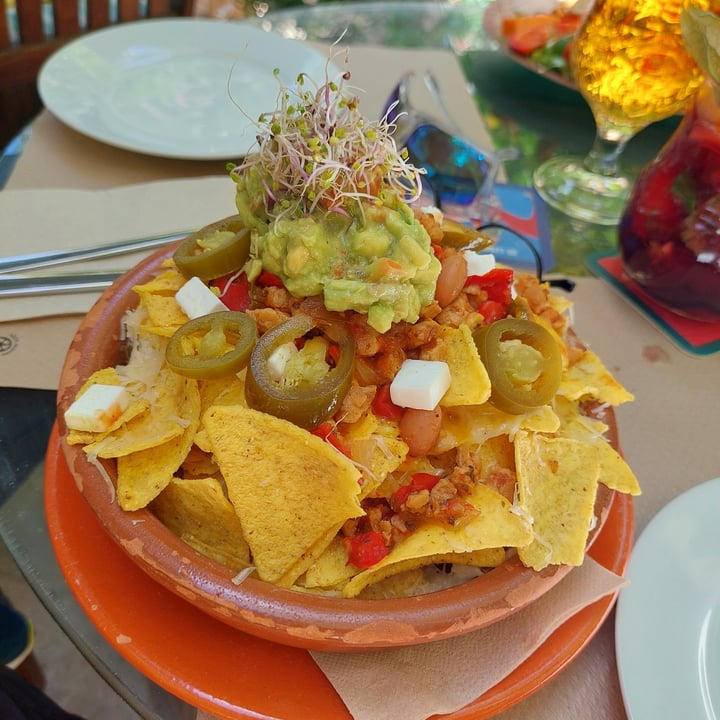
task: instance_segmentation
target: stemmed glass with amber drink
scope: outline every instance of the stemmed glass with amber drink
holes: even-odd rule
[[[596,139],[590,152],[585,158],[556,156],[537,168],[534,175],[535,188],[547,202],[570,216],[605,225],[616,224],[628,199],[631,181],[620,172],[620,160],[627,142],[641,130],[650,124],[684,111],[690,99],[703,80],[702,73],[684,47],[680,29],[680,16],[683,9],[692,6],[720,12],[720,0],[595,0],[572,44],[570,67],[577,86],[589,105],[596,123]]]

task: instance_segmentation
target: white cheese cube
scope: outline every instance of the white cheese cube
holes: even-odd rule
[[[284,376],[286,367],[293,356],[299,353],[299,351],[293,342],[288,342],[277,348],[267,359],[267,369],[271,378],[277,382],[281,381]]]
[[[451,382],[451,376],[448,364],[442,361],[406,359],[390,385],[390,396],[393,403],[402,407],[425,410],[433,410],[438,404],[450,386]]]
[[[198,277],[192,277],[176,292],[175,297],[178,304],[188,317],[192,319],[216,312],[229,310],[215,293]]]
[[[467,273],[468,277],[473,276],[481,276],[489,272],[494,269],[496,265],[494,256],[489,253],[478,253],[471,250],[467,250],[462,253],[466,259],[467,267]]]
[[[64,416],[67,427],[72,430],[92,432],[102,432],[108,429],[122,414],[127,408],[130,402],[130,396],[125,387],[121,385],[107,385],[98,383],[92,385],[78,398],[71,405],[65,412]]]

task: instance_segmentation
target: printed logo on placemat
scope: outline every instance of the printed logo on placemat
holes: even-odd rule
[[[18,337],[12,334],[5,336],[0,336],[0,356],[7,355],[11,353],[18,345]]]

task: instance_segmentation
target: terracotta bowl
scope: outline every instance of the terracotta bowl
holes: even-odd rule
[[[251,577],[238,584],[232,584],[233,572],[199,553],[171,533],[149,510],[121,511],[101,473],[87,459],[81,447],[66,444],[63,416],[84,380],[97,369],[124,362],[120,341],[121,321],[126,311],[137,303],[131,287],[144,282],[159,271],[159,263],[173,252],[171,247],[153,254],[118,281],[104,293],[82,322],[69,349],[61,377],[58,398],[58,424],[66,460],[79,489],[111,537],[151,577],[192,604],[229,625],[265,639],[303,648],[336,651],[356,651],[404,646],[447,638],[482,628],[504,618],[531,603],[561,580],[572,568],[557,565],[538,572],[526,568],[514,557],[482,576],[452,588],[403,599],[377,600],[347,599],[312,595],[280,588]],[[597,521],[588,543],[592,542],[604,523],[614,494],[601,485],[596,504]],[[612,412],[601,418],[611,426],[611,439],[617,439]],[[111,481],[116,482],[115,461],[107,461],[106,468]]]

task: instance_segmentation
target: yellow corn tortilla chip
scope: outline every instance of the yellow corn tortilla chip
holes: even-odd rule
[[[333,589],[339,587],[352,577],[361,571],[355,566],[348,564],[348,556],[340,537],[334,537],[324,552],[317,557],[311,566],[309,566],[302,580],[302,585],[307,588],[326,588]]]
[[[425,572],[427,565],[399,572],[365,587],[357,597],[361,599],[370,600],[400,598],[419,595],[433,590]]]
[[[176,407],[183,428],[180,434],[159,445],[118,457],[117,462],[117,495],[120,506],[125,510],[136,510],[149,504],[169,483],[190,451],[199,423],[200,402],[197,381],[187,378],[181,378],[184,391]]]
[[[176,268],[171,267],[143,284],[136,285],[132,289],[143,299],[148,295],[161,295],[172,296],[185,284],[186,280]]]
[[[175,268],[167,270],[144,284],[135,286],[133,290],[140,296],[140,305],[147,313],[140,325],[141,329],[147,332],[166,337],[171,336],[177,328],[187,322],[188,318],[177,303],[175,299],[175,293],[185,284],[186,280]]]
[[[354,437],[345,439],[349,448],[351,457],[362,474],[361,498],[367,497],[370,493],[377,489],[389,474],[395,471],[405,461],[409,449],[407,444],[399,438],[388,437],[378,434],[373,434],[366,438]]]
[[[69,430],[65,440],[70,444],[78,444],[87,445],[104,437],[115,430],[133,417],[140,414],[149,408],[149,403],[141,401],[132,401],[126,409],[106,430],[99,432]],[[107,367],[94,372],[83,384],[77,393],[76,398],[82,396],[89,387],[94,384],[113,385],[122,385],[122,381],[114,367]]]
[[[118,457],[158,446],[182,435],[186,424],[181,408],[186,401],[188,386],[186,379],[164,366],[159,372],[154,384],[146,399],[152,400],[151,411],[133,418],[115,430],[85,447],[85,451],[89,454],[104,458]],[[199,398],[196,381],[193,381],[193,394]]]
[[[326,547],[344,521],[364,514],[359,502],[359,472],[349,460],[321,439],[287,421],[238,405],[218,405],[210,408],[202,418],[216,460],[225,479],[229,497],[239,517],[259,575],[262,579],[289,587]]]
[[[148,295],[143,298],[143,305],[147,311],[147,316],[140,324],[141,330],[164,337],[171,337],[176,330],[188,321],[188,317],[177,303],[174,297],[168,297],[160,295]]]
[[[151,504],[151,511],[176,535],[203,554],[231,569],[238,571],[250,566],[250,551],[243,535],[241,525],[232,505],[225,495],[221,483],[215,478],[184,479],[174,478]]]
[[[483,568],[498,567],[505,559],[505,548],[487,548],[475,551],[442,553],[425,557],[410,558],[386,565],[369,575],[361,578],[362,573],[348,583],[343,590],[343,596],[348,597],[354,597],[379,583],[385,581],[394,576],[434,564],[455,564]],[[392,590],[386,588],[381,591],[385,595]]]
[[[532,543],[518,548],[519,557],[525,565],[538,571],[551,564],[581,565],[584,559],[587,537],[591,525],[600,469],[598,453],[595,447],[574,439],[536,435],[521,431],[514,438],[519,504],[532,520],[534,539]]]
[[[507,435],[512,438],[516,432],[522,429],[538,432],[553,433],[557,431],[560,425],[560,420],[550,406],[542,406],[522,415],[513,415],[500,411],[488,402],[481,405],[446,408],[443,413],[440,435],[433,452],[438,455],[466,443],[475,443],[481,445],[488,439],[500,435]]]
[[[343,521],[327,529],[303,555],[298,558],[296,562],[292,564],[280,578],[276,583],[282,587],[291,587],[303,573],[305,573],[319,555],[324,552],[327,547],[337,535],[345,521]]]
[[[574,401],[579,401],[585,398],[592,398],[609,405],[616,406],[633,400],[634,396],[621,385],[611,374],[597,355],[590,350],[586,350],[578,361],[565,371],[557,393]]]
[[[388,555],[371,567],[354,576],[343,589],[344,597],[354,597],[367,585],[392,574],[392,566],[399,564],[403,570],[420,565],[436,562],[433,558],[447,558],[453,554],[463,555],[489,549],[524,546],[533,541],[533,532],[529,522],[523,514],[515,512],[511,503],[501,495],[482,483],[478,483],[467,500],[480,512],[459,527],[428,523],[419,528],[396,545]],[[473,556],[465,555],[466,559]]]
[[[463,324],[456,328],[442,325],[438,327],[438,335],[436,345],[421,352],[421,359],[447,362],[452,378],[450,386],[440,402],[441,407],[480,405],[487,401],[491,393],[491,383],[486,369],[481,360],[469,327]]]
[[[577,405],[559,397],[555,407],[561,415],[562,424],[560,434],[565,437],[570,437],[595,446],[599,454],[600,470],[599,481],[611,489],[636,496],[641,494],[641,488],[637,478],[626,461],[620,454],[606,439],[603,434],[607,430],[607,426],[600,421],[583,415]]]
[[[183,462],[180,469],[179,476],[183,478],[201,478],[219,475],[220,471],[211,454],[204,451],[194,444],[191,448]]]

